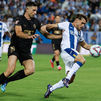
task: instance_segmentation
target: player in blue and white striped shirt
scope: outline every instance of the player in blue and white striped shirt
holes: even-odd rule
[[[75,77],[75,74],[80,67],[85,63],[85,61],[84,57],[80,54],[79,53],[77,50],[78,43],[79,44],[84,48],[88,50],[89,50],[91,46],[87,44],[84,40],[83,36],[83,32],[81,30],[84,26],[86,24],[87,20],[86,16],[81,14],[77,14],[77,15],[73,22],[72,23],[67,21],[65,22],[60,23],[56,24],[48,24],[44,26],[43,27],[43,31],[46,32],[48,31],[45,29],[57,28],[57,27],[63,30],[62,38],[61,47],[61,56],[65,64],[66,77],[61,80],[57,83],[52,86],[49,84],[47,87],[47,92],[46,92],[44,97],[46,98],[49,97],[49,96],[52,92],[53,91],[58,88],[60,88],[66,86],[68,89],[69,84],[72,83]]]
[[[0,21],[0,59],[1,61],[2,53],[3,41],[3,37],[4,35],[8,35],[10,38],[11,35],[8,30],[7,26],[4,22]]]

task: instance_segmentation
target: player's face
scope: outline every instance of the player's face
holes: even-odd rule
[[[37,13],[37,6],[30,6],[32,7],[27,7],[27,11],[30,18],[33,18],[36,13]]]
[[[83,17],[80,21],[80,19],[77,19],[76,24],[76,28],[79,30],[81,30],[84,26],[86,23],[86,21]]]
[[[55,21],[57,23],[59,23],[61,19],[59,16],[56,16]]]

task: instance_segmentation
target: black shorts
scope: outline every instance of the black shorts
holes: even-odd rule
[[[57,50],[59,50],[61,53],[61,50],[60,43],[52,43],[52,47],[54,51]]]
[[[62,39],[53,39],[52,42],[52,46],[54,51],[57,50],[59,50],[61,53],[61,45],[60,47]]]
[[[22,66],[23,64],[22,65],[23,61],[30,59],[34,60],[33,59],[32,54],[30,53],[24,53],[22,52],[14,46],[12,45],[10,45],[8,49],[8,57],[12,55],[18,56],[17,57],[19,60]]]

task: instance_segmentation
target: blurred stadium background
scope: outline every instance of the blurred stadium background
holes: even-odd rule
[[[20,82],[20,81],[9,84],[7,88],[7,92],[3,94],[3,93],[0,92],[0,101],[35,101],[42,101],[46,100],[43,98],[44,92],[45,94],[47,84],[49,83],[53,84],[60,80],[60,79],[64,77],[64,68],[64,64],[61,59],[60,61],[61,65],[63,68],[60,72],[56,68],[52,69],[50,66],[49,61],[52,57],[53,56],[52,54],[53,52],[51,44],[51,40],[47,39],[43,36],[39,33],[41,32],[36,31],[36,33],[40,34],[41,39],[39,39],[33,40],[32,51],[34,59],[36,63],[36,74],[24,79]],[[61,21],[72,21],[72,18],[76,16],[74,15],[78,13],[86,14],[89,20],[84,29],[83,28],[85,41],[90,44],[97,44],[101,45],[101,0],[35,0],[41,3],[41,5],[40,5],[36,16],[42,23],[43,24],[54,23],[54,19],[55,15],[60,15],[61,17]],[[77,74],[77,76],[75,82],[70,87],[70,89],[65,89],[65,88],[55,91],[49,99],[45,99],[48,101],[62,101],[60,100],[67,101],[101,101],[101,94],[100,96],[101,88],[101,83],[100,79],[101,77],[100,73],[101,69],[101,57],[96,58],[89,56],[85,56],[86,60],[86,64],[84,65],[82,69],[81,68]],[[26,2],[31,1],[36,1],[34,0],[0,0],[0,20],[5,22],[7,24],[8,28],[11,33],[13,32],[13,28],[15,21],[16,17],[23,15],[25,7]],[[0,63],[0,73],[1,73],[6,70],[5,69],[7,65],[7,55],[3,54],[2,60]],[[11,40],[7,37],[4,38],[4,43],[3,52],[7,54],[7,49],[10,41]],[[89,52],[83,49],[81,49],[81,53],[85,55],[89,55]],[[17,63],[17,68],[16,70],[20,69],[21,67],[19,63]]]
[[[38,2],[40,2],[39,8],[36,16],[40,21],[43,24],[54,23],[54,19],[55,15],[60,15],[61,17],[61,21],[67,21],[65,20],[71,21],[75,16],[75,14],[80,13],[87,15],[87,16],[89,20],[84,29],[83,28],[84,33],[84,37],[87,43],[92,44],[101,44],[101,1],[99,0],[36,0]],[[16,17],[23,15],[25,8],[25,3],[32,0],[5,0],[0,0],[0,19],[5,22],[8,26],[9,31],[12,32]],[[47,39],[43,36],[39,33],[41,32],[36,31],[36,33],[40,34],[41,38],[42,39],[39,39],[33,40],[32,53],[42,53],[40,54],[52,53],[51,44],[51,40]],[[6,44],[4,44],[3,52],[7,52],[7,48],[10,40],[7,36],[4,40],[5,43],[6,41]],[[84,54],[86,53],[86,55],[90,53],[89,52],[84,50],[81,50],[81,53]],[[45,47],[42,47],[46,45],[46,49]],[[33,0],[31,1],[36,1],[34,0]],[[42,50],[44,51],[39,51]],[[50,51],[47,51],[48,50]]]

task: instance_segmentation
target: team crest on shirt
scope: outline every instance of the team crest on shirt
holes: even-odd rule
[[[25,27],[26,27],[25,23],[24,26]]]
[[[10,50],[11,53],[15,51],[15,47],[13,45],[12,47],[11,45]]]
[[[70,30],[70,34],[74,35],[74,31],[72,30]]]
[[[17,24],[18,24],[19,20],[18,20],[14,23]]]
[[[36,29],[36,25],[34,23],[33,25],[34,29]]]

